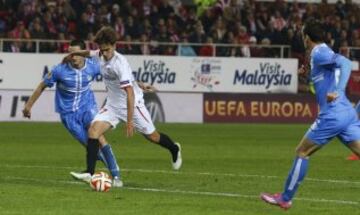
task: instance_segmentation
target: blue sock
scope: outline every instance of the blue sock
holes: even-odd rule
[[[97,156],[97,160],[98,160],[102,161],[104,165],[108,168],[108,164],[106,160],[104,155],[100,149]]]
[[[101,148],[101,151],[104,156],[105,160],[107,164],[107,167],[111,173],[112,176],[115,177],[120,177],[120,170],[118,165],[117,164],[116,159],[113,153],[110,145],[108,144],[107,144]]]
[[[283,194],[282,192],[282,197],[284,201],[290,201],[294,196],[300,183],[303,181],[307,172],[308,166],[308,159],[304,158],[296,157],[293,164],[291,171],[290,170],[285,186]]]

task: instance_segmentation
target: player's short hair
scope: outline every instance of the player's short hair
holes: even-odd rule
[[[318,20],[314,19],[310,19],[305,22],[303,30],[303,34],[309,36],[310,40],[317,43],[326,41],[325,40],[325,30],[323,24]]]
[[[86,49],[86,45],[84,41],[82,40],[81,40],[75,39],[77,40],[73,40],[70,42],[70,46],[79,46],[81,50],[85,50]]]
[[[100,45],[103,44],[109,44],[114,45],[116,43],[117,39],[116,33],[114,29],[110,27],[103,27],[96,33],[94,41],[98,44]]]

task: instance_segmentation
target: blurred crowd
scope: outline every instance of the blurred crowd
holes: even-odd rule
[[[314,17],[322,20],[327,28],[326,34],[327,42],[335,51],[354,58],[359,57],[355,50],[353,54],[348,47],[360,47],[360,8],[350,0],[339,1],[335,4],[329,4],[324,0],[320,4],[310,3],[287,2],[283,0],[268,1],[264,2],[252,0],[97,0],[0,0],[0,38],[25,39],[46,39],[64,41],[76,38],[91,41],[97,31],[103,26],[111,25],[116,31],[119,42],[117,47],[120,52],[127,54],[150,54],[196,56],[211,56],[280,57],[279,50],[265,47],[271,45],[287,45],[291,47],[291,53],[286,51],[286,55],[302,58],[304,50],[301,40],[301,25],[307,18]],[[3,51],[12,52],[34,52],[37,44],[30,42],[8,42],[3,45]],[[67,52],[68,42],[44,42],[38,47],[41,52]],[[90,48],[96,48],[96,44],[89,42]],[[159,45],[158,42],[168,42],[168,45]],[[137,46],[130,42],[140,42]],[[193,42],[200,45],[187,45]],[[262,44],[263,48],[253,46]],[[173,45],[180,42],[181,46]],[[233,45],[242,45],[239,48]],[[212,44],[225,44],[215,46]]]

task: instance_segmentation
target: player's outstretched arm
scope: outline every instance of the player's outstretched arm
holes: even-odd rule
[[[72,52],[65,56],[62,61],[63,65],[64,63],[68,63],[70,62],[72,57],[75,56],[90,57],[91,57],[91,52],[87,50],[81,50],[73,52]]]
[[[132,86],[128,86],[123,89],[126,91],[127,95],[127,125],[126,123],[127,130],[127,137],[129,137],[133,136],[134,130],[133,120],[134,108],[134,103],[135,97],[134,93],[133,88]]]
[[[42,81],[37,87],[27,102],[25,103],[24,108],[22,112],[23,112],[23,116],[27,118],[31,118],[31,109],[34,104],[41,95],[44,90],[46,87],[45,83]]]

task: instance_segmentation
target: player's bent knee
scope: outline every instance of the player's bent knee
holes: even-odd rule
[[[307,158],[311,155],[309,153],[305,152],[297,152],[296,155],[301,158]]]
[[[106,139],[105,139],[104,135],[100,135],[99,139],[98,137],[99,141],[99,142],[102,147],[106,145],[107,143]]]
[[[98,139],[101,135],[97,128],[96,127],[92,125],[88,130],[88,134],[89,138],[96,139]]]
[[[322,147],[320,146],[315,144],[309,143],[311,144],[301,144],[297,147],[295,151],[297,156],[303,158],[307,158],[311,156],[314,153]]]
[[[155,143],[158,143],[160,140],[160,134],[156,131],[153,132],[153,133],[146,135],[146,138],[151,141]]]
[[[297,147],[295,151],[295,152],[298,157],[305,158],[309,156],[311,154],[309,150],[305,147],[301,145]]]

